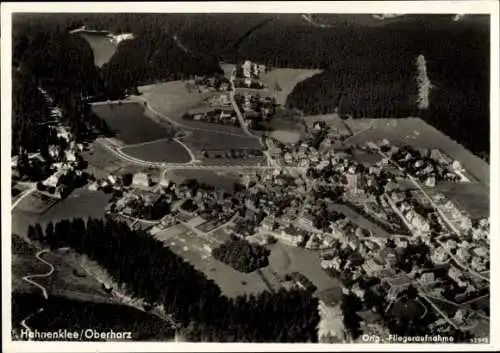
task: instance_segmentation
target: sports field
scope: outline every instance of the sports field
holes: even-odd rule
[[[147,142],[122,148],[121,151],[130,156],[142,160],[152,162],[186,163],[191,160],[190,154],[188,152],[182,145],[175,141],[170,139],[162,139],[154,141]]]
[[[116,137],[126,144],[135,144],[152,141],[172,136],[173,134],[173,129],[169,129],[164,125],[160,125],[145,114],[145,107],[139,103],[129,102],[122,102],[122,104],[115,103],[105,104],[96,104],[92,105],[92,110],[101,118],[105,120],[112,130],[116,133]]]

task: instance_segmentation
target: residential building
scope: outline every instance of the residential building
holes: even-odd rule
[[[374,259],[369,259],[363,264],[363,268],[369,276],[373,276],[381,272],[384,268],[384,266],[379,262]]]
[[[134,174],[133,178],[132,183],[134,186],[147,187],[149,187],[150,181],[149,175],[148,175],[145,173],[140,172],[135,174]]]
[[[435,281],[435,277],[433,272],[425,272],[427,273],[423,273],[419,279],[419,282],[424,285],[428,285],[433,283]]]

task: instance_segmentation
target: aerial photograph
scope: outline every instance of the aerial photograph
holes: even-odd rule
[[[12,13],[11,117],[11,341],[304,343],[449,343],[490,344],[490,14],[452,14],[258,13],[252,13]]]

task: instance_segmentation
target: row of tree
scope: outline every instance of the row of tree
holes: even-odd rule
[[[138,297],[144,298],[149,303],[163,305],[167,313],[172,313],[175,319],[184,328],[182,333],[192,340],[215,341],[272,342],[313,342],[317,340],[316,329],[319,319],[317,300],[305,291],[290,291],[282,290],[276,293],[265,292],[258,295],[242,296],[231,298],[224,296],[216,284],[157,240],[144,231],[133,231],[125,224],[110,220],[102,220],[90,219],[86,222],[79,218],[71,220],[63,220],[55,224],[49,223],[45,231],[38,225],[28,227],[28,236],[32,239],[48,244],[52,249],[68,246],[87,256],[101,265],[120,285],[124,285]]]

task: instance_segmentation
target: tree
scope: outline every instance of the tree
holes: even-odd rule
[[[123,184],[123,185],[128,187],[129,186],[131,185],[133,180],[133,176],[132,173],[127,173],[122,176]]]

